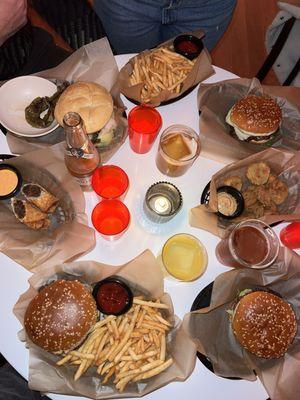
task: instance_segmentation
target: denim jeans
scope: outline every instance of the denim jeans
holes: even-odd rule
[[[204,43],[209,50],[214,47],[226,29],[231,19],[236,2],[236,0],[94,0],[94,8],[102,22],[108,38],[112,46],[116,53],[126,53],[139,52],[145,49],[154,47],[163,42],[183,32],[195,30],[201,28],[205,33]]]

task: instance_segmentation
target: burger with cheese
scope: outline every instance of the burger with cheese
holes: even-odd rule
[[[239,101],[231,108],[226,117],[226,122],[234,128],[235,133],[240,140],[258,144],[264,144],[275,138],[279,128],[282,118],[282,114],[281,109],[275,100],[268,96],[249,95],[239,100]]]
[[[242,347],[258,357],[268,359],[272,359],[282,357],[290,347],[297,333],[297,321],[295,313],[291,305],[274,292],[263,289],[252,290],[250,289],[245,289],[239,295],[232,309],[228,311],[230,315],[232,329],[236,339]]]
[[[123,133],[123,127],[118,125],[118,119],[114,106],[112,97],[105,87],[93,82],[82,82],[81,81],[72,84],[63,92],[58,101],[55,108],[55,117],[58,123],[63,127],[63,117],[69,112],[75,112],[79,114],[84,122],[87,133],[92,136],[92,140],[97,147],[106,147]]]

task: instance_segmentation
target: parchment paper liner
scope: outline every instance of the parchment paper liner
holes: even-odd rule
[[[123,127],[123,134],[119,136],[119,141],[115,143],[106,150],[100,150],[101,158],[102,162],[107,162],[124,142],[127,136],[127,120],[122,115],[125,110],[125,107],[120,97],[120,93],[116,82],[118,75],[118,68],[109,44],[107,38],[103,38],[82,47],[76,51],[60,64],[57,67],[40,72],[34,75],[43,77],[52,81],[57,84],[65,80],[70,82],[83,81],[89,81],[98,83],[105,87],[111,94],[113,98],[118,124]],[[22,137],[9,132],[7,134],[7,141],[10,149],[13,154],[24,154],[30,151],[47,147],[65,140],[65,136],[62,128],[58,127],[56,130],[44,136],[33,138]]]
[[[184,328],[197,345],[197,350],[209,358],[217,375],[229,377],[238,377],[249,380],[256,380],[254,370],[264,386],[272,400],[298,400],[300,396],[300,388],[299,384],[300,374],[300,296],[300,257],[295,252],[281,247],[279,256],[275,264],[265,270],[235,269],[219,275],[214,282],[210,307],[193,312],[185,315],[183,323]],[[258,286],[265,286],[279,293],[284,299],[292,304],[296,313],[298,321],[298,330],[295,340],[285,356],[275,360],[269,360],[261,359],[245,351],[236,341],[230,325],[227,312],[237,295],[238,291]]]
[[[174,93],[168,90],[162,91],[159,96],[152,98],[147,104],[157,107],[163,102],[169,101],[181,96],[186,91],[191,88],[192,88],[215,73],[215,72],[211,64],[211,58],[206,48],[205,47],[198,57],[193,68],[183,83],[180,93]],[[135,86],[129,86],[129,77],[133,69],[133,61],[135,57],[132,57],[119,72],[118,82],[121,93],[127,97],[139,103],[142,103],[141,94],[143,84],[133,85]],[[193,32],[187,32],[187,34],[191,34],[201,39],[204,35],[203,31],[198,30]],[[162,47],[167,46],[173,43],[175,37],[157,46]],[[151,50],[144,50],[142,54],[148,54]]]
[[[84,261],[58,265],[48,268],[40,267],[36,269],[34,275],[29,279],[30,287],[19,299],[14,308],[14,312],[22,325],[26,309],[30,301],[35,295],[40,287],[55,279],[63,277],[74,279],[74,275],[87,283],[93,283],[112,275],[122,276],[129,284],[134,292],[141,291],[150,298],[159,299],[170,305],[170,309],[165,317],[171,322],[175,322],[175,326],[168,336],[168,354],[173,356],[174,362],[167,370],[157,376],[137,384],[128,385],[124,393],[119,393],[111,384],[101,387],[100,379],[93,367],[75,383],[73,379],[75,368],[68,366],[56,367],[55,363],[59,358],[39,348],[28,341],[29,353],[29,385],[31,389],[47,392],[85,396],[96,399],[130,397],[140,397],[167,384],[172,381],[183,381],[190,375],[194,368],[196,359],[195,352],[195,345],[180,327],[180,321],[173,313],[173,308],[170,296],[164,292],[163,281],[163,274],[159,265],[153,254],[148,250],[126,264],[119,266],[112,266],[98,263],[94,261]],[[20,335],[25,341],[25,331],[23,330]]]
[[[0,202],[0,251],[30,270],[42,264],[47,266],[70,260],[83,254],[92,249],[95,244],[95,237],[94,230],[88,226],[85,211],[85,200],[80,187],[67,171],[61,149],[62,143],[48,148],[30,153],[4,161],[17,167],[26,180],[27,177],[31,182],[38,183],[59,198],[60,205],[64,212],[62,219],[67,221],[51,225],[50,229],[34,231],[16,219],[10,207],[10,200]]]
[[[199,121],[200,135],[200,139],[202,147],[202,156],[222,162],[227,163],[241,159],[270,147],[270,145],[256,144],[244,142],[237,139],[230,134],[231,127],[226,123],[225,119],[228,112],[235,103],[241,98],[249,94],[267,94],[276,99],[282,110],[283,116],[281,127],[282,138],[271,146],[273,147],[293,151],[300,151],[300,88],[293,87],[273,86],[262,86],[256,78],[252,79],[241,78],[241,79],[226,80],[212,84],[201,84],[198,90],[198,108],[201,112]]]
[[[283,182],[285,182],[289,190],[289,196],[282,205],[277,206],[281,214],[271,215],[266,215],[260,218],[268,224],[283,220],[288,221],[296,220],[300,219],[300,152],[294,153],[273,148],[269,148],[259,153],[254,154],[242,160],[233,163],[225,167],[212,176],[210,187],[210,197],[208,205],[199,205],[191,209],[189,215],[189,221],[191,226],[197,227],[208,231],[220,237],[225,237],[229,232],[229,228],[241,221],[248,218],[243,213],[240,217],[230,220],[226,220],[217,216],[217,199],[216,188],[220,187],[223,183],[225,178],[234,175],[240,176],[245,183],[248,182],[245,175],[246,169],[251,163],[265,161],[270,167],[272,172],[278,175]]]

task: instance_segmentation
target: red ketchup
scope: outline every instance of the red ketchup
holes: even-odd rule
[[[296,249],[300,248],[300,221],[296,221],[291,223],[280,231],[280,239],[283,245],[291,249]]]
[[[198,46],[194,43],[191,41],[185,40],[187,41],[183,41],[177,44],[177,47],[180,52],[187,53],[197,53],[199,50]]]
[[[131,307],[132,301],[132,294],[129,288],[122,282],[117,280],[109,279],[101,282],[95,287],[94,292],[94,296],[96,300],[99,309],[102,313],[107,314],[119,315],[127,311]]]

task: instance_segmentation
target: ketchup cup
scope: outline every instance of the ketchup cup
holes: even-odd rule
[[[117,239],[125,232],[129,225],[130,219],[130,214],[128,209],[125,204],[118,200],[113,199],[111,200],[104,200],[97,204],[93,210],[91,218],[93,225],[98,232],[106,239],[111,241]]]
[[[140,105],[135,107],[129,112],[128,119],[129,140],[132,150],[137,153],[147,153],[151,148],[155,140],[162,125],[162,120],[161,116],[157,110],[152,107],[144,105]]]
[[[94,172],[92,176],[92,186],[95,192],[103,199],[115,199],[124,200],[129,184],[129,180],[127,175],[124,170],[117,166],[111,165],[106,165],[97,168]]]

